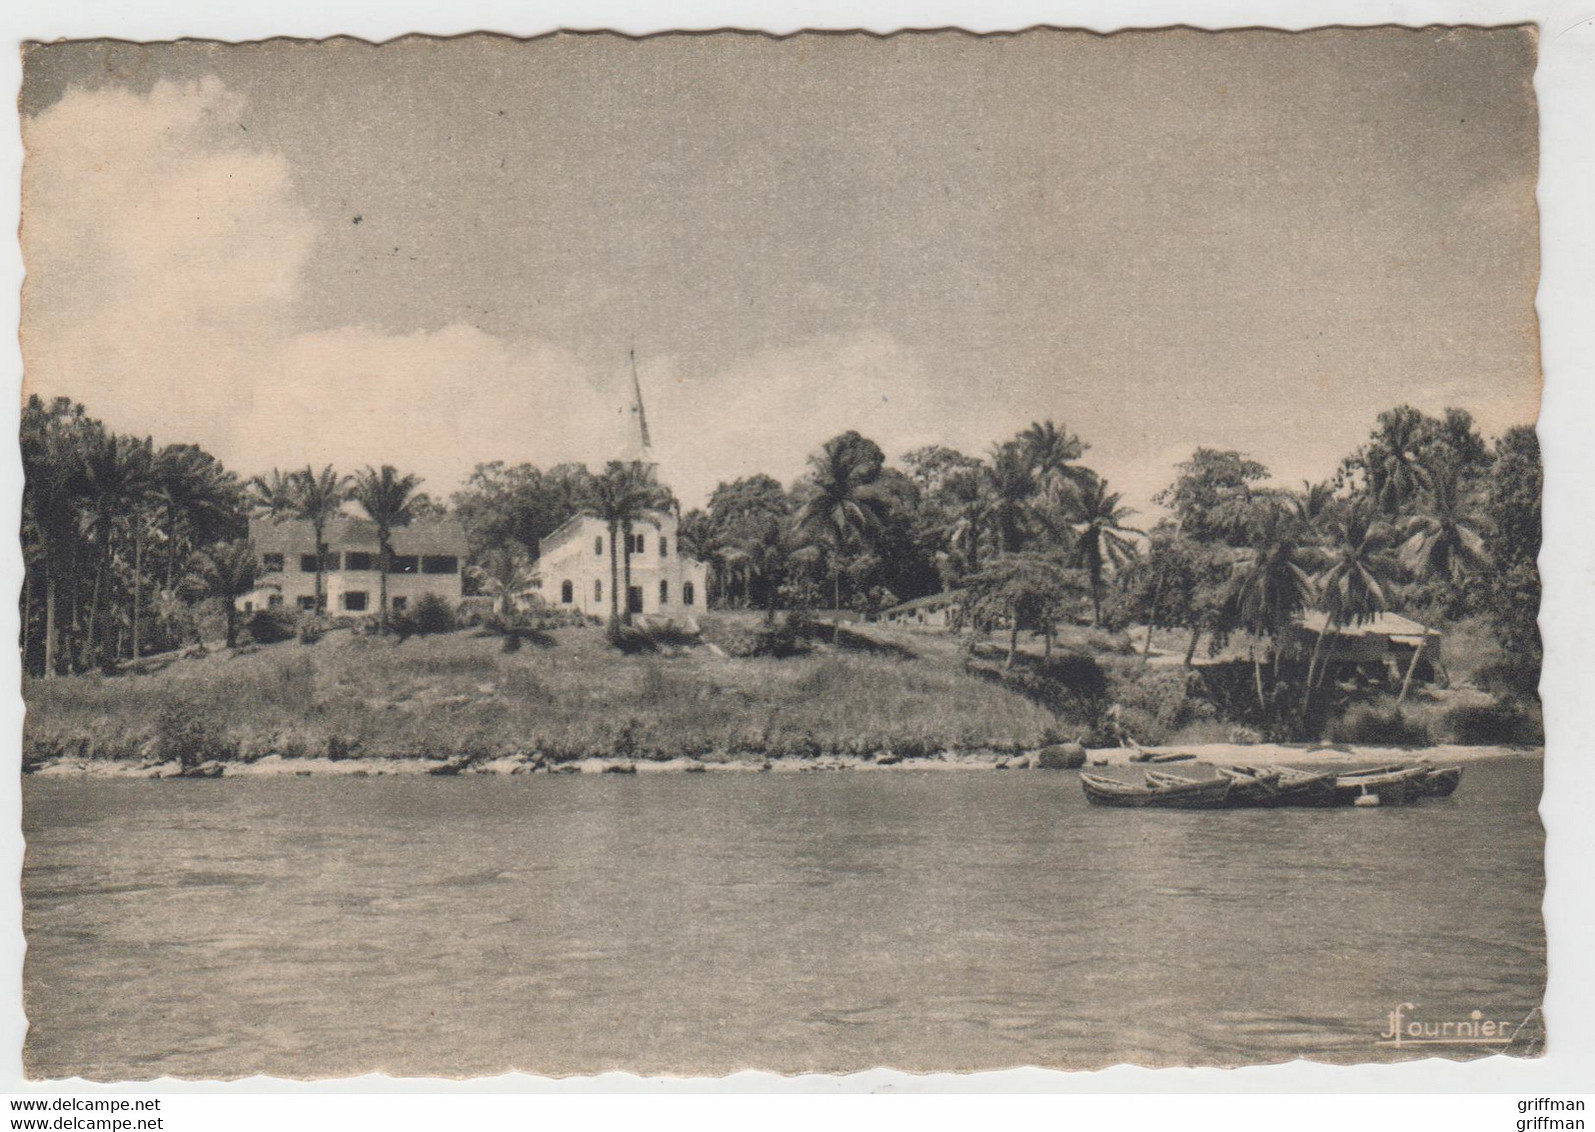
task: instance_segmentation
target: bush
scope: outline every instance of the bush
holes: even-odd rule
[[[606,627],[606,639],[611,646],[628,655],[633,655],[656,651],[656,646],[651,636],[643,629],[635,625],[627,624],[617,617],[611,619]]]
[[[220,722],[200,709],[183,701],[169,701],[161,706],[155,719],[154,738],[156,754],[164,761],[177,761],[185,769],[191,769],[208,760],[224,760],[232,758],[237,751]]]
[[[262,644],[273,644],[289,640],[296,636],[299,630],[299,619],[295,613],[278,607],[255,612],[243,626],[243,630],[254,642]]]
[[[1451,708],[1443,716],[1442,725],[1450,741],[1463,745],[1531,746],[1544,743],[1543,726],[1537,715],[1514,703],[1500,703],[1485,705],[1463,705]]]
[[[1397,706],[1382,710],[1376,707],[1362,706],[1353,709],[1330,726],[1330,740],[1336,743],[1378,746],[1419,747],[1432,745],[1434,740],[1429,728],[1420,720],[1407,716]]]
[[[313,645],[319,642],[323,635],[325,629],[318,623],[308,620],[300,625],[298,632],[300,643],[307,645]]]
[[[428,635],[452,631],[455,627],[455,609],[445,598],[430,592],[422,595],[418,600],[411,615],[417,634]]]

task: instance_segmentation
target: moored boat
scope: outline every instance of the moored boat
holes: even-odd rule
[[[1281,778],[1275,794],[1268,804],[1274,806],[1307,807],[1332,805],[1335,801],[1335,776],[1331,771],[1313,772],[1293,767],[1283,766],[1279,768]]]
[[[1151,772],[1146,773],[1144,785],[1086,772],[1079,775],[1083,792],[1091,804],[1124,807],[1158,807],[1192,809],[1222,808],[1225,804],[1232,786],[1230,780],[1221,777],[1207,780],[1188,779]]]
[[[1273,805],[1279,794],[1283,777],[1282,771],[1246,766],[1217,766],[1219,776],[1229,779],[1233,783],[1228,800],[1230,805],[1251,806]]]
[[[1420,782],[1422,795],[1432,797],[1447,797],[1454,793],[1460,783],[1462,775],[1462,767],[1455,766],[1444,768],[1431,768]]]
[[[1422,783],[1429,773],[1429,767],[1396,765],[1351,772],[1337,776],[1334,781],[1335,803],[1345,805],[1360,804],[1367,805],[1375,803],[1358,799],[1376,799],[1379,805],[1400,805],[1416,801],[1423,793]]]

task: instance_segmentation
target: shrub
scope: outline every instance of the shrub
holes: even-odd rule
[[[273,644],[292,639],[299,631],[299,620],[296,614],[288,610],[271,608],[255,612],[242,628],[253,641],[262,644]]]
[[[1451,741],[1463,745],[1500,745],[1504,746],[1535,745],[1544,743],[1543,727],[1539,719],[1520,705],[1508,702],[1488,705],[1459,705],[1446,711],[1441,724]]]
[[[300,642],[306,645],[313,645],[319,642],[323,635],[324,629],[320,624],[308,620],[300,625],[298,633]]]
[[[1106,675],[1095,659],[1080,653],[1061,653],[1036,664],[1033,670],[1040,677],[1058,685],[1073,695],[1090,699],[1099,699],[1107,696],[1108,686]]]
[[[606,627],[606,639],[610,645],[629,655],[651,652],[655,651],[655,645],[651,636],[639,626],[627,624],[617,617],[611,619]]]
[[[423,635],[428,635],[452,631],[455,627],[455,610],[447,600],[439,595],[430,592],[422,595],[416,603],[412,616],[416,632]]]
[[[503,636],[501,650],[506,653],[516,653],[521,649],[522,645],[521,637],[514,633]]]
[[[1190,696],[1187,674],[1183,669],[1148,666],[1136,659],[1117,663],[1110,682],[1112,699],[1121,706],[1121,725],[1140,742],[1158,744],[1167,742],[1169,737],[1191,723],[1214,719],[1218,714],[1211,702]]]
[[[1516,656],[1509,656],[1499,661],[1482,666],[1475,672],[1475,680],[1482,689],[1498,696],[1517,697],[1536,697],[1542,668],[1535,659]]]
[[[1337,743],[1382,746],[1417,747],[1432,745],[1433,737],[1428,727],[1420,720],[1407,716],[1397,706],[1384,710],[1370,706],[1362,706],[1353,709],[1331,725],[1330,740]]]
[[[226,760],[232,757],[236,749],[219,721],[194,705],[176,700],[162,704],[155,719],[154,740],[157,754],[164,761],[178,761],[184,769],[191,769],[208,760]]]

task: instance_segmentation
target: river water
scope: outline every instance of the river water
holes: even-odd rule
[[[1490,1052],[1451,1046],[1414,1051],[1375,1044],[1393,1007],[1429,1018],[1522,1018],[1541,1001],[1545,975],[1538,759],[1469,763],[1458,795],[1408,808],[1199,812],[1088,808],[1074,773],[935,772],[165,781],[25,780],[26,1065],[30,1076],[91,1078],[333,1076],[371,1071],[452,1076],[507,1072],[851,1070],[882,1064],[909,1069],[1264,1063],[1303,1057],[1342,1062]]]

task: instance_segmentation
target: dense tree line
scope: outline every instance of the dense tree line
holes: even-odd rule
[[[1242,632],[1255,642],[1254,692],[1265,713],[1304,712],[1327,667],[1315,648],[1304,688],[1283,703],[1277,640],[1306,610],[1321,610],[1330,629],[1394,609],[1426,624],[1477,616],[1488,619],[1509,658],[1513,686],[1531,691],[1538,675],[1540,461],[1533,429],[1513,428],[1491,445],[1461,409],[1434,418],[1405,405],[1381,414],[1371,435],[1326,481],[1292,490],[1271,485],[1267,468],[1237,452],[1198,448],[1156,500],[1168,515],[1146,530],[1135,528],[1119,494],[1084,462],[1090,446],[1061,424],[1040,421],[975,457],[945,446],[920,447],[890,467],[879,445],[853,431],[826,440],[791,486],[762,473],[718,485],[705,506],[680,516],[682,549],[710,564],[709,601],[719,607],[877,610],[944,590],[959,590],[966,624],[1008,631],[1011,657],[1023,630],[1051,638],[1059,622],[1134,623],[1187,633],[1186,661]],[[386,465],[348,477],[329,467],[269,472],[245,482],[196,445],[153,447],[149,440],[113,434],[70,401],[32,398],[23,413],[25,587],[22,644],[28,672],[50,674],[107,666],[191,639],[195,603],[249,592],[260,568],[245,538],[250,514],[307,521],[324,553],[326,526],[352,504],[375,523],[385,564],[395,528],[445,509],[421,492],[419,479]],[[631,547],[631,529],[679,506],[646,465],[613,461],[596,473],[581,465],[481,464],[449,503],[470,537],[472,585],[505,601],[528,588],[540,541],[577,513],[595,514],[610,526],[610,546]],[[631,555],[611,554],[611,598],[626,591]],[[385,586],[378,619],[388,620]]]

